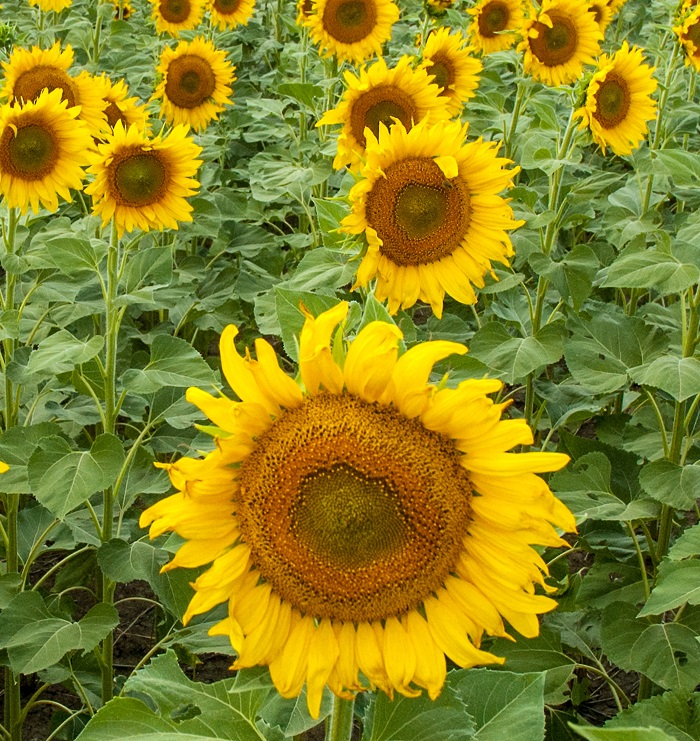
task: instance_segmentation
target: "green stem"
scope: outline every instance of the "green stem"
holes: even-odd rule
[[[645,596],[645,600],[648,600],[650,595],[650,589],[648,577],[646,570],[646,566],[643,554],[634,530],[633,524],[627,521],[626,525],[635,547],[642,577]]]
[[[334,696],[333,699],[333,709],[326,735],[326,741],[350,741],[352,734],[354,710],[354,700],[347,700]]]
[[[516,98],[513,109],[510,125],[507,132],[505,144],[504,155],[506,159],[511,159],[514,151],[514,140],[517,130],[517,126],[525,98],[525,90],[526,86],[524,80],[521,78],[517,86]]]

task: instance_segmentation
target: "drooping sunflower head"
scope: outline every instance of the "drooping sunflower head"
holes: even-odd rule
[[[253,13],[255,5],[255,0],[210,0],[209,7],[212,23],[221,30],[233,28],[239,25],[247,25]]]
[[[676,35],[685,53],[685,61],[686,65],[692,65],[695,70],[700,71],[700,7],[696,7],[681,23],[672,29]]]
[[[192,207],[185,199],[198,191],[199,183],[193,178],[202,160],[197,159],[202,150],[187,136],[187,126],[176,126],[166,137],[152,137],[132,124],[127,131],[119,120],[104,144],[98,145],[98,153],[93,155],[89,172],[96,178],[85,190],[93,199],[93,213],[101,216],[104,226],[113,218],[120,237],[126,232],[138,228],[145,230],[178,229],[179,222],[192,220]]]
[[[7,103],[0,108],[0,192],[8,207],[17,207],[24,214],[30,206],[34,213],[38,212],[40,205],[53,212],[58,209],[59,197],[67,201],[73,200],[69,189],[82,189],[82,182],[85,176],[83,166],[87,164],[87,151],[92,142],[87,126],[83,121],[77,120],[79,108],[69,108],[60,90],[44,90],[35,101],[28,101],[22,105]]]
[[[234,68],[226,58],[226,53],[215,48],[213,43],[201,37],[197,37],[190,42],[181,41],[175,49],[167,47],[163,50],[157,72],[162,77],[151,100],[161,100],[160,115],[170,123],[189,125],[197,132],[205,129],[212,120],[216,120],[225,107],[232,104],[232,83],[235,79]]]
[[[544,0],[538,13],[524,23],[524,40],[519,44],[518,49],[524,52],[524,69],[536,79],[548,85],[556,86],[573,82],[582,75],[584,64],[595,64],[595,58],[600,52],[600,42],[603,36],[585,0]]]
[[[72,4],[72,0],[29,0],[30,5],[39,7],[41,11],[46,12],[52,11],[57,13],[67,8]]]
[[[656,103],[651,97],[657,86],[657,81],[652,77],[654,69],[644,63],[642,50],[636,47],[630,49],[626,41],[622,46],[614,55],[604,55],[600,58],[597,69],[587,87],[585,104],[573,114],[575,118],[582,118],[580,128],[589,128],[595,141],[599,144],[604,152],[608,146],[615,154],[622,155],[632,154],[647,134],[647,121],[654,119],[656,114]]]
[[[479,0],[475,7],[467,11],[473,18],[467,31],[470,43],[476,50],[481,51],[484,55],[510,48],[516,43],[523,21],[523,0]]]
[[[155,21],[157,33],[165,33],[177,37],[182,31],[195,29],[202,21],[204,13],[204,0],[149,0],[152,4],[152,17]]]
[[[228,636],[238,656],[233,669],[268,664],[275,687],[285,698],[298,696],[306,682],[309,713],[317,718],[324,686],[341,695],[365,688],[360,673],[383,692],[417,696],[424,687],[433,700],[440,693],[446,674],[445,655],[462,667],[503,662],[478,647],[483,634],[505,635],[503,618],[525,636],[538,635],[537,614],[555,608],[555,601],[535,592],[535,584],[549,591],[544,579],[548,567],[531,545],[563,545],[553,526],[575,530],[573,517],[535,473],[560,469],[568,459],[559,453],[507,453],[514,446],[532,442],[531,431],[522,419],[500,420],[505,404],[494,404],[487,395],[501,389],[500,381],[467,380],[454,387],[442,382],[439,389],[428,381],[435,362],[467,351],[463,345],[441,341],[422,343],[399,356],[401,333],[392,323],[369,322],[346,347],[335,330],[349,312],[344,302],[315,317],[308,314],[299,339],[300,384],[284,373],[270,343],[255,340],[256,359],[235,349],[236,327],[225,328],[220,344],[223,373],[241,402],[190,388],[186,395],[221,429],[214,450],[203,459],[184,458],[164,466],[178,492],[144,511],[140,521],[153,537],[172,530],[186,540],[166,569],[214,564],[193,583],[195,594],[182,621],[228,601],[228,616],[209,632]]]
[[[600,29],[602,34],[604,35],[612,20],[614,14],[610,6],[603,0],[593,0],[589,5],[589,12],[593,14],[594,18]]]
[[[361,173],[363,177],[351,190],[352,213],[343,220],[341,230],[353,234],[366,234],[367,250],[357,272],[356,286],[364,286],[376,278],[375,294],[379,300],[387,299],[390,313],[412,306],[418,299],[428,302],[437,317],[441,316],[445,292],[462,303],[470,304],[476,301],[474,286],[483,287],[485,274],[491,271],[493,261],[506,264],[513,251],[508,232],[524,223],[515,221],[510,206],[499,194],[512,185],[512,177],[519,169],[507,170],[510,160],[497,157],[498,143],[478,141],[465,143],[467,126],[457,122],[423,122],[408,131],[398,122],[389,130],[381,126],[378,140],[371,137],[367,150],[367,162]]]
[[[450,115],[447,98],[440,95],[440,89],[432,82],[425,68],[413,69],[411,57],[403,56],[394,68],[388,68],[383,58],[368,67],[360,70],[359,76],[348,70],[345,74],[347,88],[338,106],[334,109],[325,113],[317,125],[343,124],[338,140],[338,151],[334,161],[334,168],[339,169],[347,165],[352,171],[359,171],[365,158],[366,130],[378,137],[380,124],[390,128],[395,121],[400,121],[407,130],[414,124],[428,117],[432,120],[447,120]]]
[[[122,80],[112,82],[104,73],[100,78],[96,78],[102,86],[101,96],[106,103],[105,113],[109,130],[113,131],[116,124],[120,121],[126,130],[133,124],[140,130],[146,130],[148,119],[148,113],[145,105],[139,102],[137,97],[128,97],[129,93],[126,83]]]
[[[314,0],[312,7],[312,11],[304,21],[305,25],[309,27],[311,40],[318,45],[325,56],[336,56],[338,60],[360,63],[375,55],[381,56],[383,43],[390,38],[393,23],[400,17],[398,7],[390,0]]]
[[[449,28],[444,27],[429,33],[422,55],[422,65],[435,84],[440,88],[440,94],[447,99],[449,108],[452,115],[460,114],[466,101],[474,96],[479,83],[479,75],[482,69],[482,63],[472,55],[472,49],[466,46],[466,40],[460,32],[451,33]]]

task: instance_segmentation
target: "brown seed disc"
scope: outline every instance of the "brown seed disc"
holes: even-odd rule
[[[338,42],[349,44],[361,41],[369,36],[375,30],[377,18],[376,6],[373,0],[328,0],[324,12],[322,21],[325,31]]]
[[[199,106],[212,96],[216,86],[216,79],[210,64],[204,59],[195,55],[188,54],[176,58],[171,61],[166,72],[165,94],[172,104],[181,108],[191,109]]]
[[[323,394],[307,398],[301,407],[287,412],[256,440],[256,448],[240,467],[239,488],[234,504],[245,542],[251,547],[253,563],[281,598],[314,617],[361,622],[402,614],[411,609],[439,587],[456,565],[470,518],[471,487],[459,453],[449,438],[425,429],[419,421],[407,419],[393,407],[365,402],[351,395]]]
[[[237,11],[241,4],[242,0],[214,0],[213,7],[222,16],[231,15]]]
[[[689,27],[684,37],[689,40],[694,44],[695,48],[694,56],[700,56],[700,22],[697,22]]]
[[[126,118],[121,110],[116,103],[110,101],[105,111],[109,127],[113,129],[117,122],[121,121],[125,128],[128,129],[128,123]]]
[[[16,133],[11,127],[6,129],[0,142],[0,171],[8,172],[13,176],[26,181],[35,181],[40,180],[53,171],[60,154],[60,148],[52,131],[38,118],[35,122],[27,121],[18,127]]]
[[[454,66],[451,61],[446,55],[438,54],[432,58],[426,68],[427,73],[434,76],[433,83],[440,87],[442,95],[449,95],[449,85],[453,84],[456,76]]]
[[[600,85],[595,95],[596,103],[596,109],[594,116],[603,128],[613,128],[621,123],[626,117],[630,109],[631,97],[629,86],[626,80],[615,72],[607,73],[605,80]]]
[[[71,77],[62,69],[46,65],[39,65],[28,70],[20,75],[15,82],[12,92],[12,99],[23,101],[35,101],[44,89],[51,91],[58,89],[62,89],[62,99],[66,101],[69,108],[79,104],[79,98],[76,87]]]
[[[126,149],[118,153],[109,167],[110,194],[118,204],[123,206],[142,207],[161,201],[167,193],[168,186],[170,181],[169,169],[166,163],[162,161],[157,150],[144,151],[140,146],[136,146],[131,149]]]
[[[384,123],[389,129],[393,124],[393,118],[399,119],[408,131],[418,119],[418,111],[412,97],[396,86],[388,85],[383,85],[371,89],[365,92],[353,103],[350,115],[350,125],[353,136],[362,146],[366,146],[366,140],[364,130],[367,126],[378,138],[380,123]]]
[[[166,22],[177,24],[182,23],[189,18],[191,10],[190,0],[160,0],[159,9],[161,15]]]
[[[589,10],[594,16],[594,20],[599,24],[601,20],[602,16],[602,7],[598,4],[594,3],[590,5]]]
[[[505,30],[510,19],[510,11],[506,3],[497,0],[493,0],[484,6],[478,18],[478,24],[479,34],[485,38],[492,38],[496,36],[498,32]]]
[[[540,22],[536,22],[533,27],[539,33],[538,37],[529,39],[532,52],[542,65],[552,67],[564,64],[575,55],[578,48],[578,33],[573,19],[567,15],[554,12],[547,13],[553,24],[551,28]]]
[[[432,158],[406,158],[385,168],[385,177],[376,179],[366,199],[366,222],[375,230],[382,241],[381,252],[397,265],[405,266],[432,263],[451,253],[461,244],[469,226],[471,212],[468,186],[459,175],[448,180]]]

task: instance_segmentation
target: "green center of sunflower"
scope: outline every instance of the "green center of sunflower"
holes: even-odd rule
[[[444,57],[434,57],[426,69],[428,75],[434,76],[433,83],[440,87],[442,95],[449,95],[448,86],[454,82],[454,72],[453,67]]]
[[[366,146],[365,128],[369,128],[375,136],[379,137],[379,129],[381,122],[390,129],[397,118],[408,131],[421,117],[412,97],[397,86],[390,85],[380,85],[365,92],[353,103],[350,115],[350,127],[354,137],[362,146]]]
[[[132,153],[128,154],[113,166],[113,184],[121,200],[121,205],[138,207],[148,205],[160,199],[168,180],[168,171],[155,152]]]
[[[596,94],[596,110],[594,115],[603,128],[613,128],[623,121],[626,117],[630,107],[630,97],[629,86],[622,76],[612,72],[607,74],[606,78],[600,85]]]
[[[36,124],[29,124],[17,129],[16,133],[8,127],[0,145],[0,169],[5,169],[17,177],[32,181],[41,179],[53,170],[59,155],[58,146],[52,133],[44,127]]]
[[[466,238],[471,219],[471,209],[468,185],[459,175],[449,180],[431,157],[401,159],[385,169],[384,176],[376,180],[367,196],[365,210],[368,225],[375,230],[382,241],[380,251],[397,265],[406,266],[432,263],[453,252]]]
[[[329,0],[326,4],[322,20],[324,28],[329,35],[338,42],[349,44],[358,42],[368,37],[374,29],[376,24],[376,10],[375,3],[371,0]]]
[[[160,13],[165,21],[176,24],[182,23],[188,19],[190,14],[191,8],[190,0],[161,0],[159,7]]]
[[[533,55],[545,66],[551,67],[565,64],[574,56],[578,47],[578,34],[574,20],[567,15],[550,12],[548,14],[552,24],[552,28],[540,22],[536,22],[533,27],[538,33],[537,38],[530,38],[530,45]]]
[[[486,38],[492,38],[499,32],[503,31],[506,27],[510,18],[510,13],[506,4],[497,0],[493,0],[484,6],[478,18],[479,33]]]
[[[13,99],[24,101],[36,101],[42,91],[47,88],[50,92],[56,89],[62,89],[62,99],[67,101],[68,108],[78,105],[78,94],[74,83],[68,74],[62,69],[46,65],[39,65],[26,71],[17,78],[12,90]]]
[[[216,11],[224,15],[232,14],[237,10],[242,0],[214,0],[213,6]]]
[[[408,420],[392,406],[368,403],[348,394],[319,394],[281,416],[256,441],[255,449],[240,467],[234,505],[244,541],[250,546],[252,562],[277,593],[300,611],[319,617],[354,621],[375,620],[409,611],[440,586],[456,565],[470,518],[471,488],[466,471],[460,464],[461,455],[449,438],[426,429],[418,420]]]
[[[210,64],[204,59],[196,55],[186,54],[172,60],[169,65],[166,74],[165,95],[172,104],[181,108],[191,109],[198,107],[211,97],[216,87],[216,79]]]

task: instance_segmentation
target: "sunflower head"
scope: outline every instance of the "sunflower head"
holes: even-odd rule
[[[134,13],[134,9],[131,0],[112,0],[114,7],[114,20],[128,20]]]
[[[523,21],[523,0],[479,0],[475,7],[467,11],[473,18],[467,31],[471,45],[477,50],[484,54],[488,54],[510,48],[516,43]]]
[[[71,6],[73,0],[29,0],[30,5],[39,7],[42,12],[55,12],[57,13]]]
[[[155,21],[157,33],[165,33],[177,37],[182,31],[195,29],[201,22],[204,14],[204,0],[149,0],[152,4],[152,17]]]
[[[601,31],[604,35],[613,18],[613,12],[609,5],[603,0],[593,0],[589,5],[589,11],[593,16]]]
[[[694,69],[700,71],[700,7],[696,7],[681,23],[673,28],[673,30],[677,37],[685,53],[685,61],[686,65],[693,66]]]
[[[148,113],[145,106],[139,102],[137,97],[128,97],[129,91],[123,79],[113,83],[104,73],[100,78],[95,78],[102,86],[101,98],[106,102],[105,114],[110,131],[114,130],[117,122],[121,122],[124,128],[128,129],[132,124],[137,126],[140,130],[146,130],[148,119]]]
[[[247,25],[253,13],[255,5],[255,0],[210,0],[209,7],[212,23],[221,30],[229,28],[234,28],[239,25]]]
[[[143,512],[141,523],[154,537],[172,529],[186,541],[166,568],[213,565],[193,583],[195,593],[182,622],[227,601],[229,615],[209,632],[228,636],[238,656],[233,669],[267,664],[275,686],[284,697],[297,697],[306,683],[309,712],[317,718],[324,686],[342,696],[366,688],[366,681],[390,694],[418,695],[423,687],[434,700],[446,678],[446,656],[463,667],[503,662],[479,647],[483,633],[505,636],[504,619],[527,637],[539,633],[538,616],[557,604],[534,589],[552,590],[544,580],[548,567],[531,545],[563,545],[553,526],[575,530],[573,517],[535,473],[558,470],[568,458],[558,453],[508,453],[510,448],[533,441],[530,430],[522,419],[500,420],[505,405],[494,404],[487,395],[500,389],[500,381],[467,380],[454,387],[443,380],[439,388],[429,382],[435,362],[467,351],[463,345],[440,341],[421,344],[400,355],[401,333],[394,324],[371,322],[346,346],[335,328],[347,318],[348,304],[343,302],[316,317],[307,312],[299,343],[300,383],[283,373],[272,346],[262,339],[255,341],[256,359],[235,349],[236,327],[225,328],[220,344],[223,373],[240,401],[191,388],[186,395],[221,429],[214,450],[202,459],[185,458],[165,465],[177,492]]]

